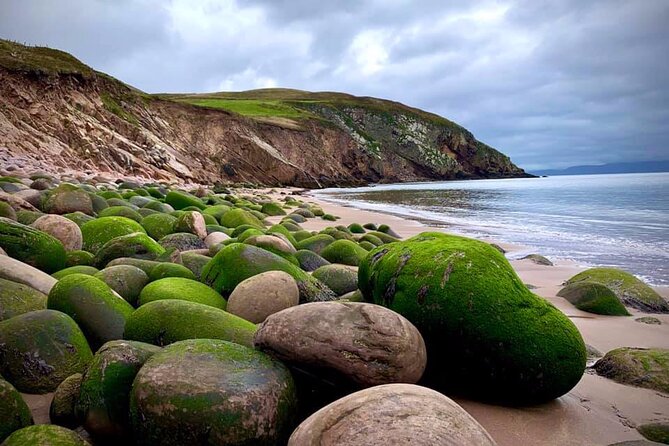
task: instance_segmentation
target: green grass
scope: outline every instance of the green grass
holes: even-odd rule
[[[279,100],[239,99],[199,98],[186,97],[178,99],[178,101],[200,106],[226,110],[246,116],[253,117],[276,117],[298,119],[309,117],[309,113],[291,106]]]
[[[104,91],[99,95],[105,108],[110,112],[130,123],[136,125],[140,124],[139,123],[135,116],[123,109],[121,105],[119,105],[113,97]]]
[[[94,75],[94,71],[73,56],[65,52],[45,47],[31,46],[27,46],[14,42],[0,39],[0,66],[11,71],[17,71],[51,75],[56,74],[80,74],[86,77]]]

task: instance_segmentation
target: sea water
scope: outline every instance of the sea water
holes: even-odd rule
[[[532,251],[554,259],[572,259],[584,265],[616,266],[625,269],[656,285],[669,285],[669,173],[649,173],[643,174],[583,175],[536,178],[390,184],[348,189],[325,189],[316,193],[319,198],[358,208],[385,212],[419,220],[433,225],[442,226],[451,232],[523,245],[528,248],[513,254],[516,258]]]

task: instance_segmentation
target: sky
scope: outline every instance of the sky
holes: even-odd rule
[[[285,87],[316,91],[339,91],[394,100],[442,115],[468,128],[477,138],[510,156],[515,163],[527,169],[560,168],[574,165],[669,159],[669,0],[473,0],[467,1],[421,0],[149,0],[0,0],[0,37],[69,51],[87,64],[147,92],[194,92],[235,91],[268,87]]]

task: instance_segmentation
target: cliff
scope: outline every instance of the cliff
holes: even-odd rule
[[[0,162],[21,157],[44,169],[64,168],[134,175],[166,180],[177,179],[198,183],[239,182],[316,187],[370,183],[469,178],[493,178],[527,176],[508,157],[479,141],[467,130],[444,118],[394,102],[335,93],[312,93],[294,90],[275,89],[201,95],[149,95],[88,67],[69,54],[48,48],[30,47],[0,40]]]

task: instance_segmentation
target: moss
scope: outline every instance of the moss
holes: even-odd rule
[[[47,213],[60,215],[79,211],[89,215],[94,215],[93,202],[89,193],[71,184],[64,183],[51,190],[43,206],[43,210]]]
[[[260,248],[250,245],[235,243],[223,247],[205,267],[202,274],[201,280],[225,296],[229,295],[240,282],[257,274],[268,271],[283,271],[289,274],[296,280],[300,293],[300,302],[324,301],[333,300],[335,297],[333,292],[320,282],[308,275],[298,267],[282,257]]]
[[[282,221],[279,225],[283,226],[291,232],[294,232],[302,230],[302,227],[298,224],[292,221]]]
[[[114,198],[121,200],[123,199],[123,196],[119,193],[115,191],[102,191],[97,193],[97,195],[105,199],[105,200],[109,199]]]
[[[296,248],[299,250],[308,250],[320,255],[325,248],[329,245],[335,241],[334,237],[326,234],[320,234],[307,238],[298,242]]]
[[[622,303],[615,294],[607,287],[598,283],[583,281],[569,284],[557,293],[558,296],[563,297],[580,310],[596,314],[619,316],[630,316]]]
[[[75,407],[79,394],[82,377],[82,373],[76,373],[63,380],[57,388],[50,405],[49,418],[51,423],[68,428],[74,428],[80,425],[75,413]]]
[[[248,211],[242,209],[236,208],[227,212],[221,217],[220,221],[223,226],[230,228],[236,228],[243,225],[249,225],[263,230],[264,226],[258,218]]]
[[[358,243],[360,247],[366,250],[366,251],[370,251],[376,248],[376,245],[375,245],[368,241],[362,241]]]
[[[159,240],[159,244],[165,249],[173,248],[179,251],[185,251],[197,249],[206,249],[206,243],[195,234],[180,232],[176,232],[165,236]]]
[[[193,206],[201,210],[205,209],[206,205],[199,198],[185,192],[177,191],[171,191],[166,194],[165,199],[165,203],[171,205],[174,209],[179,210],[183,209],[190,206]]]
[[[337,219],[337,217],[331,214],[325,214],[321,216],[322,219],[328,221],[336,221]]]
[[[143,206],[144,209],[154,210],[161,213],[170,213],[174,211],[174,208],[170,205],[169,204],[156,201],[151,201]]]
[[[52,278],[53,277],[59,280],[62,278],[71,274],[77,274],[94,275],[100,271],[96,268],[91,266],[85,265],[78,265],[63,269],[52,274]]]
[[[206,225],[218,225],[219,222],[218,221],[214,216],[206,214],[202,214],[205,224]]]
[[[641,317],[634,320],[637,322],[652,325],[662,325],[662,323],[658,318],[652,317]]]
[[[363,228],[367,229],[371,231],[377,231],[378,228],[376,224],[372,223],[367,223],[363,225]]]
[[[658,423],[650,423],[642,425],[637,427],[638,432],[644,437],[648,440],[659,443],[665,444],[669,444],[669,422],[660,422]]]
[[[47,233],[38,230],[6,218],[0,216],[0,247],[11,257],[28,264],[47,273],[52,273],[65,267],[65,260],[66,252],[61,242]]]
[[[134,210],[138,208],[137,207],[128,202],[124,199],[111,198],[106,200],[107,205],[110,207],[123,207]]]
[[[323,258],[314,252],[307,250],[299,250],[295,253],[295,257],[298,261],[300,268],[306,271],[314,271],[320,267],[331,264],[327,260]]]
[[[138,232],[145,232],[142,226],[135,221],[124,217],[103,217],[86,223],[81,226],[83,241],[83,249],[94,254],[98,252],[104,244],[117,237]]]
[[[149,276],[141,269],[132,265],[117,265],[109,266],[93,275],[98,279],[104,282],[113,290],[129,303],[134,306],[141,291],[150,281]]]
[[[294,234],[289,231],[286,227],[279,224],[276,224],[267,229],[266,234],[282,234],[295,248],[297,244],[297,240],[294,236]]]
[[[13,432],[24,427],[31,425],[33,422],[30,410],[18,391],[8,382],[0,378],[0,443]]]
[[[665,300],[651,288],[641,281],[632,275],[624,271],[613,268],[591,268],[574,276],[567,281],[568,284],[584,281],[599,283],[611,289],[625,305],[647,312],[656,312],[669,313],[669,303]]]
[[[116,258],[125,257],[132,257],[144,259],[153,260],[165,252],[165,248],[151,238],[143,232],[138,232],[116,237],[110,240],[103,245],[95,255],[94,262],[96,266],[103,267]]]
[[[193,252],[185,252],[181,254],[182,264],[192,272],[196,278],[200,278],[205,265],[211,260],[211,257]]]
[[[17,215],[15,210],[7,203],[3,201],[0,201],[0,217],[4,217],[13,220],[17,220]]]
[[[150,260],[125,257],[115,259],[107,264],[107,268],[114,266],[121,265],[129,265],[134,266],[142,270],[148,275],[153,267],[155,267],[159,262]]]
[[[295,387],[290,373],[284,365],[261,352],[225,341],[206,339],[199,339],[175,343],[165,348],[147,361],[134,380],[130,404],[130,416],[138,444],[188,445],[213,444],[266,446],[285,443],[293,422],[296,405]]]
[[[102,217],[119,216],[131,219],[141,224],[143,217],[136,211],[128,207],[122,206],[112,206],[105,209],[98,213],[98,217]]]
[[[366,232],[362,225],[361,225],[357,223],[353,223],[349,225],[348,228],[351,233],[359,234],[363,234]]]
[[[152,282],[165,278],[184,278],[193,280],[197,280],[192,271],[182,265],[169,262],[160,262],[150,271],[149,277]]]
[[[40,394],[54,391],[61,382],[70,375],[83,372],[92,358],[92,353],[84,335],[73,319],[61,312],[50,310],[39,310],[22,314],[0,322],[0,374],[21,392]]]
[[[139,304],[143,305],[153,301],[165,299],[172,299],[188,301],[206,305],[223,310],[226,310],[226,300],[217,292],[206,285],[191,279],[178,277],[170,277],[155,281],[145,287],[142,291],[139,298]]]
[[[209,215],[217,219],[217,224],[223,215],[232,208],[229,206],[220,204],[220,205],[209,206],[201,212],[205,215]]]
[[[20,223],[26,225],[31,225],[35,221],[42,216],[47,214],[37,211],[19,210],[16,214],[16,220]]]
[[[2,444],[4,446],[24,446],[29,445],[52,446],[88,446],[88,443],[81,438],[76,432],[61,426],[46,424],[38,424],[40,425],[29,426],[19,430],[10,435]]]
[[[360,262],[368,253],[365,249],[361,248],[358,244],[349,240],[336,240],[323,249],[320,255],[331,263],[337,263],[346,265],[357,266]]]
[[[369,238],[369,236],[373,236],[377,238],[383,242],[385,244],[391,243],[399,241],[399,239],[397,238],[382,232],[375,231],[371,231],[361,238],[361,240],[366,240],[371,242],[374,243],[373,239]]]
[[[112,95],[107,92],[100,92],[100,98],[103,104],[104,108],[118,117],[136,126],[139,126],[139,122],[136,117],[122,106],[117,101]]]
[[[319,234],[324,234],[332,236],[336,240],[344,240],[355,241],[354,236],[350,232],[346,231],[336,228],[329,227],[322,230]]]
[[[211,306],[185,300],[169,299],[159,299],[140,306],[128,320],[125,331],[124,338],[163,346],[186,339],[221,339],[252,347],[252,339],[256,330],[255,325],[236,316]]]
[[[84,224],[90,221],[95,220],[95,218],[82,212],[74,212],[72,213],[64,214],[63,216],[68,219],[72,221],[76,224],[81,228],[83,224]]]
[[[66,267],[77,266],[88,266],[92,265],[94,260],[94,256],[92,253],[82,250],[76,250],[72,251],[66,251]]]
[[[274,202],[270,202],[262,205],[261,212],[267,215],[272,216],[286,215],[286,213],[280,204]]]
[[[560,396],[567,392],[580,380],[585,367],[586,353],[582,337],[572,322],[548,302],[532,294],[517,276],[504,256],[486,243],[471,239],[439,233],[423,233],[406,241],[381,246],[370,252],[359,266],[359,287],[366,300],[388,307],[403,315],[417,327],[425,339],[429,359],[425,377],[426,384],[441,390],[502,403],[522,404],[546,401]]]
[[[663,349],[619,348],[609,352],[595,364],[594,368],[599,375],[609,378],[619,383],[652,389],[669,394],[669,350]]]
[[[46,295],[26,285],[7,280],[0,278],[0,321],[22,314],[32,311],[46,309]]]
[[[107,440],[118,439],[130,436],[128,407],[133,380],[144,363],[153,355],[161,351],[160,347],[140,342],[123,340],[107,342],[96,353],[89,367],[83,376],[76,408],[77,417],[81,420],[86,430],[92,435]]]
[[[237,236],[238,243],[239,242],[243,242],[249,238],[259,236],[261,236],[265,234],[262,230],[255,228],[249,228],[242,233]]]
[[[348,267],[340,265],[326,265],[320,267],[313,272],[312,276],[321,281],[331,289],[339,296],[354,291],[358,288],[357,281],[357,272]]]
[[[293,233],[291,233],[297,242],[300,242],[315,235],[315,234],[309,231],[305,230],[300,230]]]
[[[92,347],[96,348],[108,341],[122,338],[124,328],[126,321],[133,311],[132,306],[121,298],[113,294],[112,290],[106,283],[95,277],[79,274],[73,274],[63,278],[56,283],[49,293],[47,304],[48,309],[61,311],[71,316],[81,328]]]

